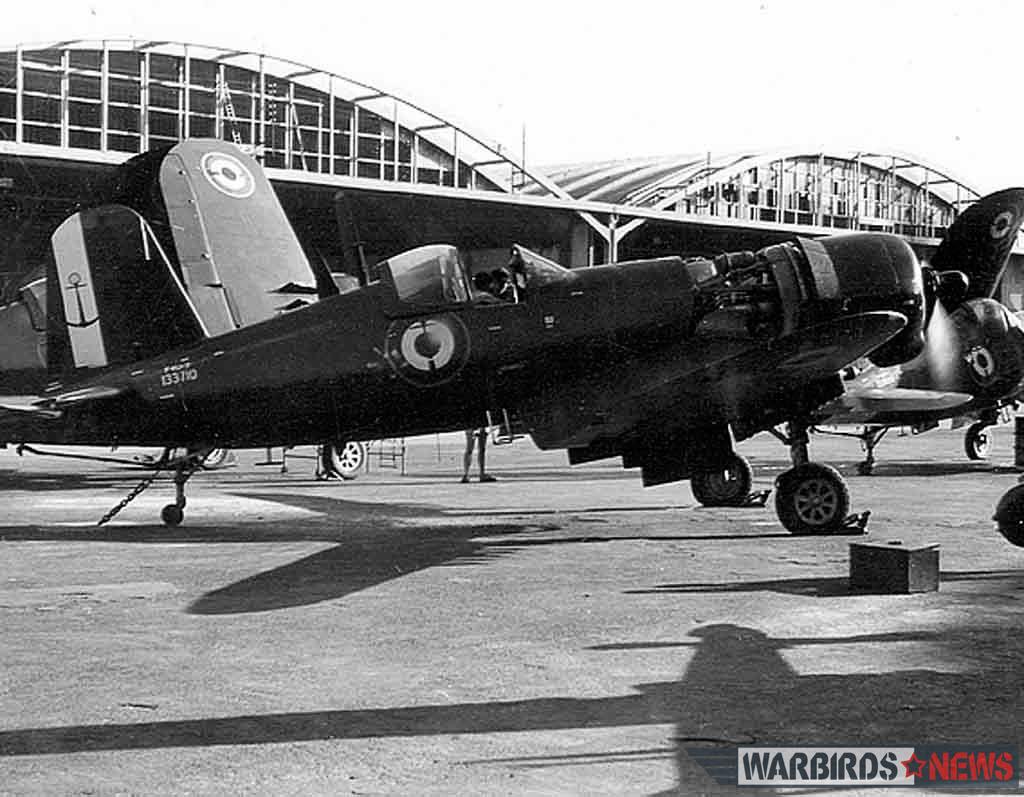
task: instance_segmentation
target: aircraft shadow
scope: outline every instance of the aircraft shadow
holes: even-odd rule
[[[680,794],[744,794],[750,791],[717,785],[699,764],[703,752],[744,744],[785,745],[862,745],[932,743],[1021,743],[1024,696],[1016,669],[999,663],[1021,659],[1023,640],[1002,627],[986,626],[935,632],[898,632],[832,637],[790,638],[731,623],[699,626],[678,642],[634,641],[590,648],[609,653],[677,645],[692,652],[679,680],[637,684],[629,694],[590,698],[547,698],[356,709],[331,709],[145,722],[47,727],[0,731],[0,756],[13,756],[360,739],[592,729],[671,724],[675,727],[673,747],[587,753],[584,762],[613,762],[638,758],[674,758]],[[837,675],[798,674],[783,655],[790,651],[810,651],[819,646],[874,646],[881,655],[889,644],[925,643],[939,667]],[[533,769],[579,764],[574,756],[480,759],[462,764]]]
[[[0,489],[7,490],[35,491],[84,490],[89,489],[120,488],[149,477],[153,471],[141,467],[135,470],[130,464],[99,472],[52,472],[38,471],[30,472],[18,470],[0,469]]]
[[[773,592],[781,594],[809,597],[830,598],[847,596],[856,597],[868,594],[864,591],[851,589],[847,576],[782,579],[736,582],[698,582],[660,585],[645,589],[626,590],[626,594],[671,594]],[[992,580],[1020,582],[1024,589],[1024,571],[1006,570],[988,571],[940,571],[940,582],[967,582]]]
[[[862,478],[885,477],[936,477],[976,473],[987,474],[1017,474],[1021,470],[1013,466],[983,462],[959,462],[891,461],[881,461],[875,464],[873,474]],[[856,475],[852,473],[847,475]]]

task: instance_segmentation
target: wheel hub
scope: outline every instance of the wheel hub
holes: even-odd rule
[[[796,497],[796,507],[802,518],[808,523],[818,525],[826,523],[833,517],[839,500],[829,484],[822,480],[811,480],[804,484],[798,491]]]

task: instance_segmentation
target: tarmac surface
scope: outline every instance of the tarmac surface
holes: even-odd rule
[[[316,482],[311,460],[291,457],[289,471],[255,464],[265,452],[239,452],[237,467],[198,474],[189,484],[185,524],[172,530],[159,524],[159,510],[174,494],[164,476],[101,529],[94,524],[144,477],[127,466],[0,454],[0,794],[176,794],[781,794],[789,791],[719,787],[686,748],[765,744],[1009,744],[1024,748],[1024,553],[999,537],[990,516],[1000,496],[1017,482],[1011,427],[994,429],[992,461],[970,464],[963,456],[961,431],[886,439],[875,476],[857,477],[858,442],[815,436],[811,456],[837,466],[849,479],[854,511],[872,510],[866,536],[792,537],[768,508],[706,509],[696,506],[686,483],[643,490],[638,475],[609,462],[569,468],[563,452],[539,452],[526,440],[487,451],[496,484],[461,484],[461,435],[409,440],[405,476],[376,460],[355,482]],[[849,543],[894,540],[910,546],[940,544],[941,587],[936,593],[861,595],[848,587]],[[762,435],[739,446],[754,464],[757,486],[767,488],[787,465],[785,449]],[[863,793],[802,788],[793,793]]]

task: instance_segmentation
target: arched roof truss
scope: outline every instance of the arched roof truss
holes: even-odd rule
[[[542,174],[530,174],[523,165],[499,146],[416,104],[356,80],[264,54],[178,42],[126,40],[73,40],[20,46],[0,53],[0,141],[13,142],[20,152],[51,152],[58,147],[64,156],[113,161],[189,137],[214,137],[230,140],[254,153],[269,168],[340,176],[506,192],[518,190],[526,181],[542,186],[547,195],[566,196]]]

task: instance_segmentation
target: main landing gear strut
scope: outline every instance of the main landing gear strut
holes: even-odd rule
[[[793,467],[781,474],[776,480],[775,505],[777,514],[784,527],[792,533],[802,535],[835,533],[847,526],[850,503],[849,491],[843,477],[833,467],[809,461],[809,424],[801,420],[789,422],[783,431],[775,429],[768,430],[789,447]]]

